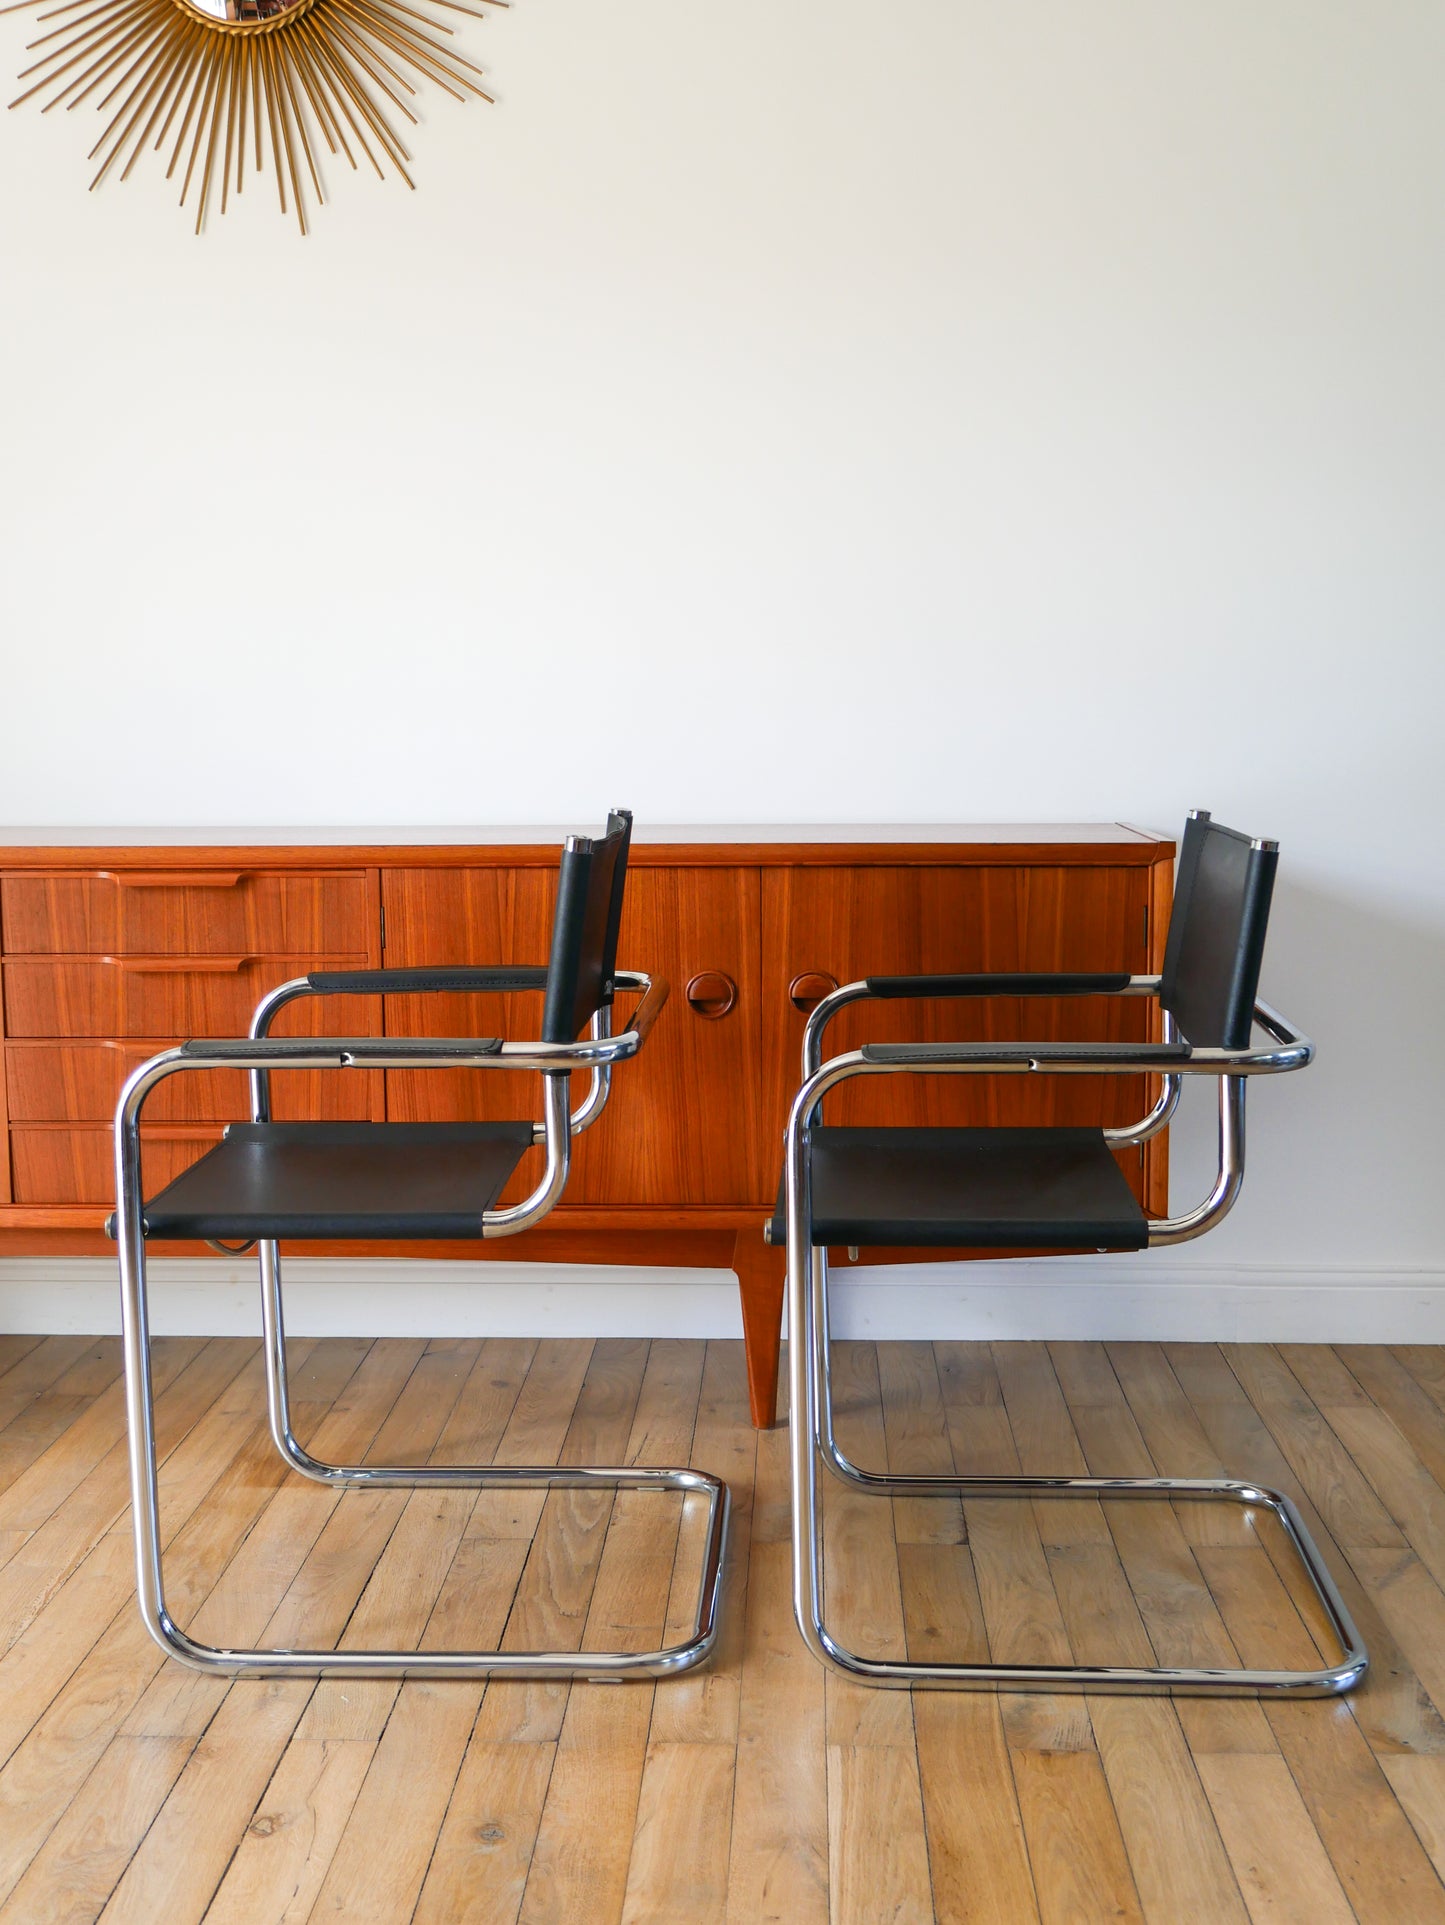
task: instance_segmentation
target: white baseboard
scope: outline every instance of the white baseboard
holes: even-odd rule
[[[1178,1261],[1085,1257],[972,1264],[839,1268],[833,1280],[834,1334],[871,1339],[1109,1339],[1235,1341],[1445,1342],[1445,1271],[1265,1266],[1225,1268]],[[293,1258],[286,1266],[287,1326],[296,1335],[741,1336],[736,1280],[730,1271],[423,1260],[354,1260]],[[0,1259],[0,1331],[107,1334],[120,1328],[114,1263],[106,1258]],[[241,1334],[258,1328],[255,1271],[250,1260],[157,1259],[149,1263],[152,1327],[157,1334]]]

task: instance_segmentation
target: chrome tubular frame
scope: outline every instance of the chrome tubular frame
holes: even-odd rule
[[[1159,1077],[1160,1089],[1155,1102],[1148,1113],[1136,1123],[1126,1126],[1106,1127],[1103,1132],[1105,1141],[1113,1147],[1140,1145],[1162,1132],[1171,1122],[1179,1103],[1183,1086],[1180,1075],[1167,1073]],[[1170,1045],[1180,1040],[1177,1024],[1171,1012],[1165,1010],[1162,1014],[1162,1040]],[[1158,979],[1146,979],[1155,984]]]
[[[170,1050],[139,1067],[126,1083],[116,1113],[117,1230],[138,1602],[146,1629],[166,1654],[197,1670],[230,1676],[509,1677],[607,1681],[674,1676],[705,1661],[716,1642],[730,1503],[728,1487],[714,1475],[689,1468],[622,1466],[531,1467],[338,1465],[319,1460],[297,1440],[291,1425],[279,1251],[275,1239],[258,1242],[269,1427],[279,1453],[291,1469],[328,1487],[668,1491],[706,1500],[707,1526],[697,1607],[691,1628],[682,1641],[647,1651],[447,1651],[221,1648],[194,1639],[169,1616],[164,1591],[150,1348],[140,1125],[145,1098],[162,1080],[185,1069],[241,1068],[250,1072],[257,1121],[269,1116],[269,1070],[276,1068],[405,1067],[531,1068],[544,1075],[546,1170],[531,1198],[509,1209],[480,1213],[481,1235],[508,1235],[545,1215],[562,1191],[569,1163],[568,1072],[573,1068],[597,1069],[636,1054],[667,994],[667,983],[629,974],[618,985],[646,992],[628,1030],[616,1038],[596,1033],[577,1045],[511,1044],[487,1054],[433,1039],[316,1039],[315,1049],[297,1057],[294,1042],[275,1044],[275,1057],[257,1059],[272,1012],[307,986],[287,983],[261,1006],[242,1055],[223,1041],[201,1053]]]
[[[841,1451],[834,1434],[830,1378],[827,1252],[813,1247],[808,1133],[829,1090],[853,1076],[880,1073],[999,1073],[998,1062],[969,1061],[963,1043],[949,1062],[874,1064],[857,1051],[812,1067],[795,1099],[787,1126],[785,1173],[794,1613],[805,1644],[821,1664],[855,1681],[881,1687],[1313,1697],[1346,1693],[1365,1677],[1369,1657],[1352,1618],[1293,1501],[1285,1493],[1241,1480],[1075,1476],[949,1477],[884,1474],[858,1468]],[[937,1663],[873,1659],[849,1650],[828,1630],[823,1613],[824,1536],[817,1473],[820,1458],[834,1475],[854,1488],[878,1495],[1037,1500],[1057,1497],[1229,1502],[1273,1513],[1302,1564],[1342,1654],[1338,1662],[1311,1670],[1244,1668]],[[1256,1005],[1256,1020],[1282,1047],[1281,1051],[1196,1051],[1178,1070],[1220,1077],[1221,1170],[1208,1199],[1189,1215],[1161,1224],[1151,1242],[1175,1242],[1200,1233],[1229,1209],[1243,1179],[1245,1075],[1298,1068],[1310,1060],[1313,1046],[1264,1003]],[[1048,1060],[1045,1046],[1026,1046],[1004,1072],[1065,1071]],[[1121,1046],[1118,1059],[1088,1068],[1123,1073],[1145,1066]],[[829,1001],[856,999],[841,990]]]

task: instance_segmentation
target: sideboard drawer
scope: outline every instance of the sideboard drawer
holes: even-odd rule
[[[242,1037],[246,1034],[254,1007],[265,993],[303,971],[296,961],[270,956],[191,958],[102,956],[82,959],[11,957],[3,962],[5,1031],[10,1038]],[[375,997],[303,998],[278,1015],[276,1032],[368,1036],[379,1029],[379,1002]],[[307,957],[305,967],[312,970],[367,966],[365,956],[333,954]]]
[[[115,1195],[113,1132],[107,1126],[54,1126],[32,1125],[11,1129],[14,1200],[17,1205],[113,1204]],[[149,1196],[179,1175],[221,1138],[221,1128],[171,1126],[143,1131],[143,1163],[146,1192]]]
[[[7,954],[223,955],[243,953],[310,957],[324,952],[366,955],[369,945],[368,883],[364,873],[295,875],[236,870],[160,871],[8,875],[0,879],[0,939]]]
[[[10,1118],[14,1124],[76,1122],[110,1124],[122,1084],[136,1067],[173,1044],[165,1041],[120,1042],[101,1040],[83,1044],[12,1043],[4,1054]],[[272,1112],[280,1120],[381,1118],[383,1100],[381,1071],[285,1071],[274,1072],[271,1081]],[[166,1079],[147,1097],[144,1120],[202,1123],[244,1119],[250,1115],[249,1083],[243,1071],[186,1072]]]

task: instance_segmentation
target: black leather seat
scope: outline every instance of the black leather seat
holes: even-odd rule
[[[1147,1243],[1147,1220],[1098,1129],[843,1127],[814,1126],[810,1139],[813,1240],[821,1246],[1142,1249]],[[785,1202],[780,1188],[777,1210],[769,1228],[769,1240],[780,1245],[786,1240]]]
[[[466,1239],[480,1236],[484,1218],[534,1140],[532,1123],[508,1122],[443,1124],[342,1122],[231,1125],[223,1141],[145,1205],[145,1231],[149,1240]]]

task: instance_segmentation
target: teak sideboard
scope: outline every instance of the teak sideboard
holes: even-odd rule
[[[1172,889],[1174,842],[1121,824],[903,830],[641,831],[632,851],[619,962],[669,979],[673,997],[639,1061],[617,1072],[607,1116],[578,1142],[565,1202],[521,1244],[345,1246],[354,1253],[733,1267],[739,1278],[754,1422],[773,1421],[783,1281],[782,1255],[764,1244],[806,1013],[833,985],[873,973],[1159,969]],[[113,1198],[110,1122],[121,1081],[135,1064],[184,1037],[243,1035],[261,993],[307,969],[546,961],[560,831],[508,831],[506,840],[391,837],[333,843],[319,833],[160,841],[158,832],[13,832],[0,849],[0,1089],[0,1255],[107,1252],[101,1226]],[[1123,1123],[1143,1113],[1153,1096],[1139,1080],[1076,1078],[866,1078],[840,1094],[829,1114],[842,1121]],[[1144,1037],[1152,1006],[1138,998],[872,1003],[845,1009],[828,1033],[828,1054],[868,1039]],[[523,1074],[401,1071],[277,1074],[272,1089],[277,1116],[457,1119],[534,1114],[537,1094]],[[275,1032],[530,1035],[537,1029],[536,997],[305,998],[284,1010]],[[147,1188],[159,1187],[248,1111],[241,1072],[172,1079],[146,1114]],[[1167,1211],[1166,1149],[1162,1137],[1120,1156],[1146,1210]],[[535,1179],[524,1162],[516,1193]]]

